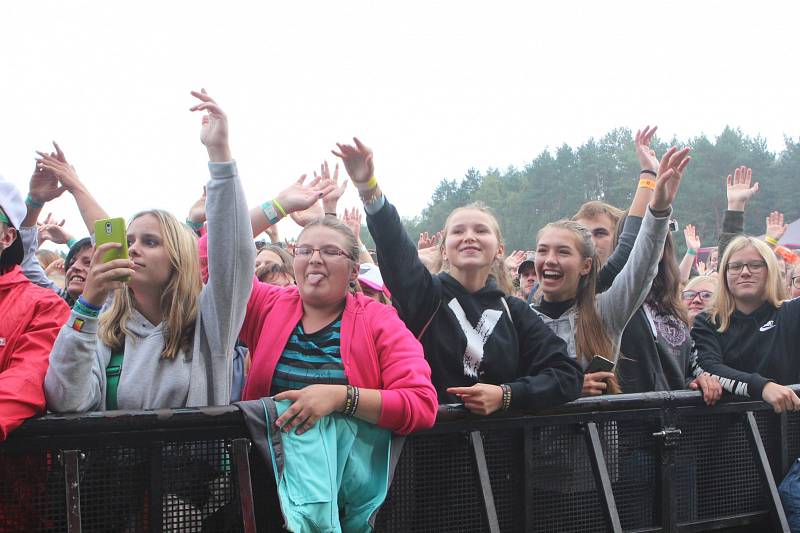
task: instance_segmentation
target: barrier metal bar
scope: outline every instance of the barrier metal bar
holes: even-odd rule
[[[256,533],[255,511],[250,470],[249,456],[250,440],[246,438],[238,438],[231,441],[231,448],[238,481],[239,495],[243,524],[244,533]]]
[[[589,421],[586,425],[586,442],[588,449],[591,464],[595,479],[595,483],[599,494],[606,521],[609,526],[614,533],[622,533],[622,529],[603,452],[597,424]]]
[[[475,462],[477,468],[478,480],[484,505],[484,508],[490,533],[500,533],[499,523],[494,500],[487,463],[486,462],[483,438],[479,431],[471,431],[470,436]]]
[[[769,492],[770,501],[777,525],[784,533],[791,533],[769,462],[754,415],[752,411],[747,411],[746,416],[746,433],[752,446],[760,475]]]
[[[64,472],[67,524],[67,533],[79,533],[82,532],[80,503],[79,463],[82,453],[78,450],[61,450],[60,455]]]
[[[676,430],[675,425],[676,414],[674,409],[667,409],[662,412],[661,422],[662,430],[653,435],[662,437],[659,448],[659,456],[660,460],[658,485],[657,489],[660,497],[660,515],[663,532],[677,532],[678,519],[677,512],[677,496],[675,487],[677,475],[676,474],[677,439],[681,430]]]

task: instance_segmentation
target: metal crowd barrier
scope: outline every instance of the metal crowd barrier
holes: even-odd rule
[[[730,531],[789,531],[776,487],[800,452],[800,414],[776,414],[763,402],[724,399],[714,408],[705,407],[698,392],[683,391],[583,398],[553,410],[533,414],[507,413],[478,418],[455,406],[442,406],[435,427],[407,438],[386,502],[377,517],[376,531],[525,531],[586,532],[590,531],[689,532],[724,529]],[[77,416],[47,416],[25,422],[0,448],[0,531],[213,531],[280,531],[281,518],[267,468],[253,451],[239,409],[232,407],[100,413]]]

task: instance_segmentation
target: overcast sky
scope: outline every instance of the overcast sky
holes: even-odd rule
[[[403,216],[419,214],[440,178],[459,178],[470,168],[523,166],[544,149],[579,144],[619,126],[635,129],[646,124],[659,124],[661,136],[717,135],[727,123],[766,137],[772,149],[781,150],[784,135],[799,136],[797,2],[680,1],[676,2],[595,2],[407,1],[399,2],[355,1],[323,2],[117,2],[33,1],[4,3],[0,24],[0,86],[3,107],[0,131],[0,172],[26,192],[36,149],[48,149],[50,139],[58,140],[81,177],[111,215],[127,217],[145,207],[164,207],[183,218],[208,177],[205,151],[198,139],[199,117],[191,114],[189,89],[205,87],[230,115],[231,145],[252,206],[265,201],[303,173],[311,173],[338,142],[357,135],[375,150],[376,176]],[[50,207],[79,236],[86,234],[71,198],[67,193]],[[357,204],[351,188],[340,206]],[[295,233],[288,222],[280,223],[284,235]]]

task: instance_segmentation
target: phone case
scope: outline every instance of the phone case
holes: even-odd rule
[[[109,219],[102,219],[95,222],[95,242],[97,246],[110,242],[120,243],[121,247],[106,252],[103,256],[103,262],[107,262],[117,259],[129,259],[128,251],[126,225],[123,218],[111,218]],[[122,281],[129,281],[128,277]]]
[[[604,358],[599,356],[595,356],[590,362],[585,372],[587,373],[604,372],[608,372],[613,371],[614,367],[614,363]]]

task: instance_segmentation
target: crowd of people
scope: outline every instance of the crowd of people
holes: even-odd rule
[[[637,131],[634,146],[642,171],[631,179],[632,201],[626,210],[593,200],[530,236],[531,251],[507,252],[498,220],[487,207],[472,203],[451,211],[441,231],[412,242],[395,207],[381,189],[375,167],[373,151],[357,139],[333,149],[364,205],[341,210],[338,204],[348,183],[325,163],[310,181],[303,176],[272,198],[249,208],[229,145],[227,115],[205,91],[199,91],[192,111],[202,113],[200,140],[208,150],[210,178],[185,220],[158,208],[138,212],[127,223],[127,257],[105,260],[122,243],[95,244],[95,222],[109,218],[56,143],[52,152],[40,152],[25,200],[11,182],[0,177],[0,305],[5,317],[0,324],[0,442],[26,419],[49,411],[57,413],[190,407],[272,399],[280,408],[271,425],[284,439],[301,437],[331,418],[351,419],[399,435],[433,426],[439,404],[458,403],[481,417],[509,409],[531,411],[558,406],[582,396],[682,389],[701,390],[706,404],[713,405],[724,393],[765,400],[778,412],[800,410],[800,399],[786,386],[800,381],[800,299],[800,262],[777,243],[786,228],[780,212],[769,215],[764,238],[744,235],[743,212],[759,187],[745,166],[719,182],[729,201],[718,246],[708,261],[697,261],[701,244],[691,224],[683,230],[687,253],[677,258],[671,215],[691,150],[674,147],[659,156],[649,147],[656,128]],[[76,241],[53,216],[41,217],[45,204],[66,193],[73,196],[89,235]],[[294,242],[280,241],[276,223],[287,216],[303,228]],[[39,247],[46,241],[69,246],[65,258]],[[362,211],[375,246],[374,254],[362,243]]]

